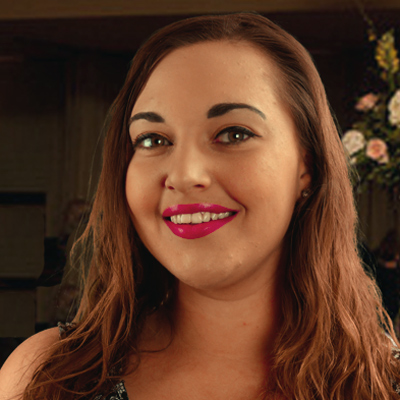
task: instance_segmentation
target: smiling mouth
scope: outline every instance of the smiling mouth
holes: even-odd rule
[[[205,223],[212,221],[222,220],[231,216],[232,216],[238,213],[233,211],[231,212],[214,213],[208,212],[199,212],[191,214],[179,214],[168,217],[165,217],[165,219],[170,221],[176,225],[189,224],[193,225]]]
[[[208,235],[223,227],[235,218],[238,214],[238,212],[211,213],[203,212],[192,214],[179,214],[168,217],[163,217],[164,221],[173,234],[184,239],[198,239]],[[191,218],[195,215],[194,220],[187,222]],[[207,222],[208,216],[207,214],[210,214],[210,220]],[[177,222],[179,217],[182,222]],[[212,219],[212,213],[215,219]],[[195,222],[200,220],[201,217],[201,222]],[[176,219],[176,222],[171,221]]]
[[[184,239],[196,239],[204,237],[214,232],[230,222],[238,215],[239,210],[233,210],[217,204],[205,203],[199,203],[195,204],[182,204],[174,205],[165,209],[162,215],[164,221],[172,233],[177,236]]]

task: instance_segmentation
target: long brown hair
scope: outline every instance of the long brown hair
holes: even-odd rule
[[[140,362],[140,353],[137,344],[146,316],[173,295],[173,278],[146,250],[139,240],[131,222],[125,194],[125,176],[133,152],[128,133],[128,121],[134,104],[152,71],[165,56],[177,48],[206,41],[246,41],[258,47],[275,62],[281,72],[281,97],[289,109],[296,125],[301,145],[307,155],[307,162],[312,174],[311,194],[297,204],[286,238],[288,251],[281,307],[282,326],[276,340],[272,369],[265,392],[266,397],[272,393],[280,394],[289,399],[307,400],[314,399],[396,399],[393,381],[400,381],[398,361],[393,357],[390,340],[384,333],[385,328],[397,342],[390,319],[383,309],[375,283],[363,270],[357,251],[356,235],[357,223],[348,165],[320,78],[309,54],[294,38],[269,20],[254,12],[224,15],[197,17],[179,21],[156,32],[139,50],[133,60],[125,83],[111,109],[103,156],[103,167],[89,223],[84,235],[75,247],[83,264],[84,288],[75,326],[66,337],[52,347],[25,392],[23,400],[44,398],[65,399],[89,398],[100,392],[104,393],[126,373],[128,355]]]

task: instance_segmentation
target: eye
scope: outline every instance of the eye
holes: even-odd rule
[[[173,144],[164,137],[158,134],[154,133],[147,133],[139,136],[133,141],[133,149],[136,150],[137,148],[150,149],[157,148],[165,146],[169,146]]]
[[[248,140],[249,138],[257,136],[253,132],[246,128],[239,126],[228,127],[223,129],[222,131],[218,133],[214,141],[215,143],[219,143],[231,145],[235,145]]]

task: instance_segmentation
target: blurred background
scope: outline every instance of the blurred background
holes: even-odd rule
[[[87,217],[101,167],[102,128],[107,111],[122,85],[131,59],[140,45],[154,31],[176,20],[200,14],[242,11],[256,11],[266,16],[296,37],[310,52],[320,72],[330,102],[344,133],[365,116],[369,104],[359,105],[360,98],[373,90],[377,40],[371,42],[371,26],[365,19],[371,19],[378,35],[393,29],[392,37],[400,43],[400,2],[396,0],[366,0],[362,2],[347,0],[221,0],[217,1],[163,0],[102,0],[90,1],[28,0],[0,1],[0,365],[14,347],[27,337],[41,330],[72,319],[76,294],[76,274],[66,266],[68,253],[79,222]],[[361,224],[360,254],[374,270],[382,289],[385,304],[396,325],[399,306],[398,254],[399,198],[395,185],[386,190],[369,179],[363,189],[355,188]]]

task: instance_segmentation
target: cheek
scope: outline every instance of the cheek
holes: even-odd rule
[[[266,222],[279,225],[280,222],[284,228],[290,221],[297,198],[298,176],[298,168],[296,162],[296,157],[287,157],[283,154],[272,157],[265,157],[263,154],[258,157],[254,157],[249,161],[232,165],[231,171],[226,171],[225,176],[229,176],[229,182],[225,187],[236,201],[244,206],[248,213],[257,216],[257,221],[261,224]]]
[[[258,203],[264,200],[268,200],[273,192],[277,190],[277,176],[275,170],[275,166],[265,156],[261,156],[242,159],[238,158],[220,172],[221,182],[228,193],[237,201],[246,207],[246,203]]]
[[[145,216],[152,208],[154,211],[154,204],[156,201],[156,187],[153,174],[151,170],[150,171],[139,164],[131,162],[128,167],[126,178],[126,184],[125,186],[127,202],[132,212],[136,218],[140,219],[141,216]]]

